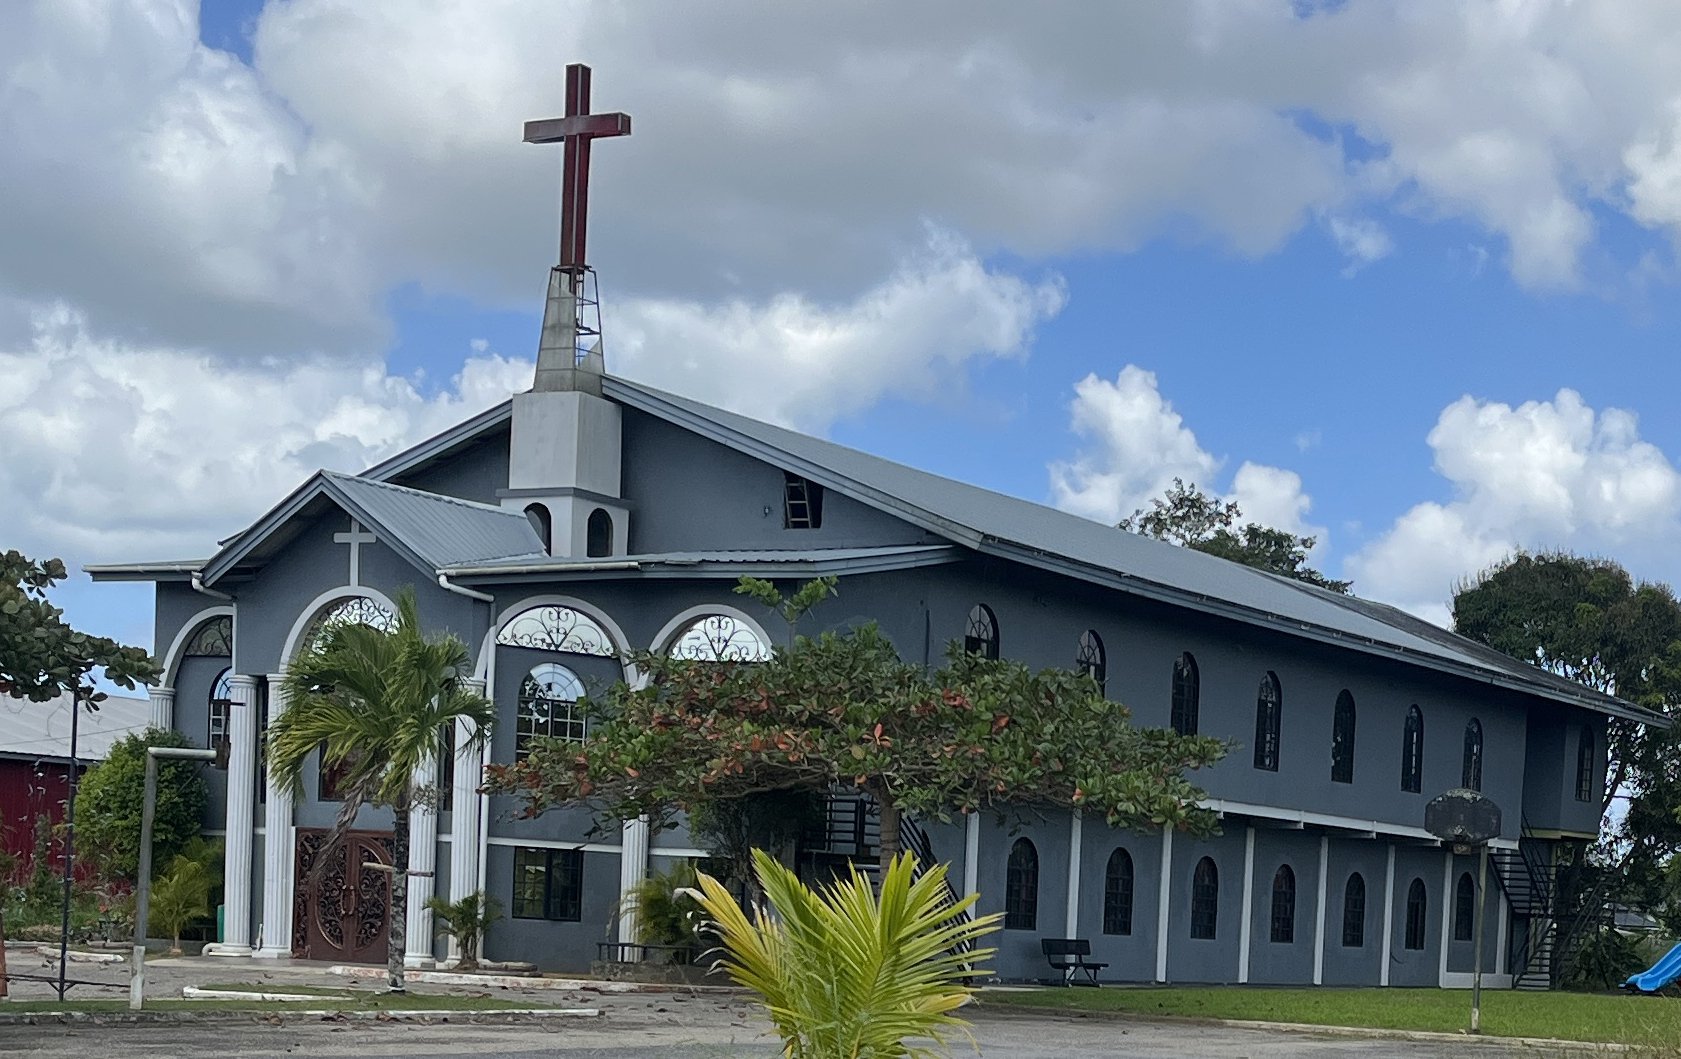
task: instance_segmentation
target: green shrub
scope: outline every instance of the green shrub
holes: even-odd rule
[[[107,758],[91,767],[80,782],[76,800],[76,825],[78,852],[91,855],[107,875],[131,879],[137,874],[147,746],[192,747],[192,742],[176,731],[153,728],[117,741]],[[201,761],[165,760],[159,762],[154,821],[153,864],[167,866],[187,842],[200,833],[209,796]]]
[[[461,970],[477,969],[480,945],[489,928],[502,916],[500,902],[494,897],[475,892],[452,903],[437,895],[428,900],[427,905],[434,914],[434,929],[438,935],[456,938],[460,952],[457,968]]]
[[[1566,967],[1562,985],[1567,989],[1588,990],[1614,989],[1622,985],[1630,975],[1640,972],[1646,965],[1642,960],[1638,944],[1634,939],[1614,929],[1598,930],[1585,938]]]

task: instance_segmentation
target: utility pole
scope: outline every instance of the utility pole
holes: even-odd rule
[[[171,747],[148,747],[146,757],[134,934],[132,953],[129,1007],[135,1011],[142,1010],[145,978],[145,957],[152,870],[152,848],[159,758],[217,762],[225,768],[225,761],[218,750]]]

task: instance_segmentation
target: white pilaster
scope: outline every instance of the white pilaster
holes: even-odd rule
[[[1254,861],[1256,833],[1254,826],[1246,828],[1239,953],[1238,983],[1245,984],[1249,981],[1250,971],[1253,918]]]
[[[647,878],[650,828],[647,817],[623,822],[621,834],[620,878],[621,912],[619,921],[618,940],[623,943],[634,943],[638,941],[638,911],[632,898],[636,888]]]
[[[171,687],[153,687],[149,689],[150,711],[149,723],[151,727],[168,730],[173,728],[173,713],[176,690]]]
[[[254,837],[255,748],[255,703],[257,691],[256,678],[240,674],[229,677],[230,701],[228,722],[229,760],[226,781],[226,811],[224,831],[224,941],[220,944],[206,948],[210,955],[249,956],[251,951],[252,844]]]
[[[1440,902],[1442,907],[1439,964],[1439,987],[1447,988],[1448,956],[1452,930],[1454,883],[1453,875],[1454,857],[1451,849],[1444,851],[1443,885]]]
[[[1080,936],[1079,928],[1080,874],[1082,861],[1083,817],[1080,808],[1074,808],[1071,813],[1069,858],[1065,922],[1065,938],[1076,938]]]
[[[1392,937],[1394,917],[1394,887],[1396,852],[1394,844],[1390,844],[1387,853],[1384,898],[1383,927],[1381,949],[1380,986],[1390,985],[1390,966],[1392,954]]]
[[[1172,852],[1173,828],[1171,824],[1163,827],[1161,858],[1161,867],[1158,882],[1157,953],[1155,981],[1163,983],[1167,982],[1168,955],[1169,906],[1172,870]]]
[[[277,784],[272,775],[266,776],[264,845],[265,861],[260,948],[252,955],[263,958],[288,958],[291,954],[293,919],[295,831],[293,813],[293,792],[290,787]],[[268,678],[268,721],[271,728],[285,711],[286,703],[283,688],[284,674],[269,674]],[[269,732],[259,732],[257,738],[267,740]]]
[[[457,901],[481,889],[480,871],[484,846],[481,828],[480,797],[477,791],[482,778],[485,748],[475,742],[476,728],[469,720],[460,719],[456,728],[452,822],[450,852],[450,900]],[[464,682],[468,690],[483,694],[485,683],[476,680]],[[458,942],[452,937],[449,942],[449,958],[453,960],[460,957]]]
[[[1315,954],[1313,982],[1316,986],[1322,984],[1325,954],[1325,940],[1327,917],[1326,905],[1328,888],[1328,851],[1329,839],[1328,835],[1322,835],[1320,841],[1315,934]]]
[[[965,822],[965,848],[963,878],[963,897],[978,893],[980,826],[980,815],[978,811],[968,813]]]
[[[1506,965],[1509,921],[1509,909],[1503,888],[1495,886],[1496,900],[1497,934],[1495,949],[1492,962],[1485,960],[1485,971],[1492,973],[1505,973],[1507,969]]]
[[[429,799],[409,809],[409,832],[405,957],[405,967],[433,967],[433,914],[427,903],[435,893],[438,817],[435,800]],[[415,771],[412,782],[416,789],[432,788],[437,782],[438,764],[435,754],[428,757]]]

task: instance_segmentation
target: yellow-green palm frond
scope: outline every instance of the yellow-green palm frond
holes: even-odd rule
[[[803,884],[793,872],[763,852],[755,850],[755,869],[774,913],[748,917],[718,881],[702,875],[703,904],[722,940],[720,965],[735,982],[760,994],[791,1059],[914,1059],[939,1053],[906,1040],[930,1039],[943,1046],[947,1032],[965,1025],[952,1013],[973,995],[963,980],[986,973],[976,966],[994,951],[967,947],[996,927],[1000,916],[973,918],[966,915],[975,897],[949,903],[943,864],[918,874],[909,852],[888,866],[878,894],[859,872],[814,891]]]

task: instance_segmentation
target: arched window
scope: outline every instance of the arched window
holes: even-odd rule
[[[229,716],[232,703],[231,692],[231,680],[232,672],[231,667],[222,669],[213,683],[207,705],[208,720],[207,737],[208,749],[219,750],[227,745],[229,737]]]
[[[1170,721],[1172,729],[1181,734],[1193,735],[1198,733],[1199,713],[1199,676],[1197,666],[1193,656],[1188,652],[1181,654],[1174,664],[1172,683]]]
[[[498,645],[612,658],[618,654],[609,634],[589,616],[563,605],[544,605],[525,610],[503,625],[496,638]]]
[[[1476,899],[1476,889],[1474,880],[1469,872],[1462,872],[1456,883],[1453,928],[1453,940],[1458,941],[1471,941],[1473,937]]]
[[[596,508],[591,512],[586,525],[586,555],[593,558],[611,556],[613,552],[614,527],[611,514],[603,508]]]
[[[1479,719],[1473,718],[1467,723],[1464,736],[1464,744],[1462,766],[1462,787],[1473,790],[1480,791],[1482,787],[1483,731]]]
[[[1018,838],[1012,846],[1007,863],[1004,928],[1011,930],[1036,930],[1038,885],[1038,856],[1033,843],[1025,838]]]
[[[232,651],[233,625],[232,618],[228,616],[219,616],[207,620],[196,629],[185,646],[183,654],[189,657],[231,657]]]
[[[1409,950],[1421,950],[1425,948],[1427,908],[1427,897],[1425,883],[1419,878],[1414,878],[1409,887],[1406,902],[1406,913],[1404,947]]]
[[[1100,694],[1106,694],[1106,652],[1102,641],[1097,631],[1088,629],[1080,635],[1075,663],[1076,670],[1092,678],[1097,685]]]
[[[1218,912],[1218,870],[1211,858],[1203,857],[1196,865],[1193,873],[1191,911],[1191,938],[1201,940],[1211,940],[1216,937]]]
[[[1254,752],[1254,768],[1278,772],[1279,764],[1281,709],[1281,688],[1276,674],[1270,671],[1262,678],[1257,695]]]
[[[1363,877],[1358,873],[1353,873],[1348,878],[1345,887],[1342,934],[1342,943],[1344,947],[1361,948],[1364,943],[1364,930],[1366,903],[1366,891]]]
[[[323,610],[313,623],[303,641],[307,650],[322,646],[329,631],[334,628],[347,625],[362,625],[387,632],[395,631],[397,624],[397,615],[384,605],[368,597],[358,596],[340,600]]]
[[[1583,725],[1580,731],[1576,769],[1575,800],[1586,802],[1593,800],[1596,770],[1595,763],[1596,746],[1594,733],[1588,725]]]
[[[524,512],[534,531],[540,538],[544,552],[552,553],[552,520],[550,512],[546,505],[534,503],[525,507]]]
[[[1103,933],[1107,935],[1130,935],[1132,931],[1134,872],[1132,857],[1124,848],[1116,847],[1109,858],[1106,866],[1103,914]]]
[[[969,613],[964,642],[966,652],[980,655],[985,658],[994,660],[1000,657],[998,626],[993,611],[984,603],[975,605]]]
[[[1352,783],[1354,775],[1356,726],[1356,708],[1352,694],[1345,689],[1339,693],[1334,710],[1331,750],[1331,778],[1334,782]]]
[[[1420,794],[1422,787],[1422,770],[1424,750],[1424,724],[1421,711],[1416,704],[1410,707],[1405,719],[1401,760],[1401,790]]]
[[[677,636],[669,650],[670,657],[689,661],[754,663],[768,661],[772,656],[772,650],[751,627],[735,618],[724,614],[709,614],[698,619]]]
[[[1275,943],[1293,943],[1296,896],[1296,887],[1293,869],[1287,864],[1279,867],[1273,878],[1271,908],[1271,941]]]
[[[522,681],[515,734],[515,761],[523,760],[532,748],[533,741],[541,736],[582,742],[585,736],[585,719],[577,704],[584,695],[584,687],[575,673],[565,667],[551,663],[544,663],[533,668]]]

